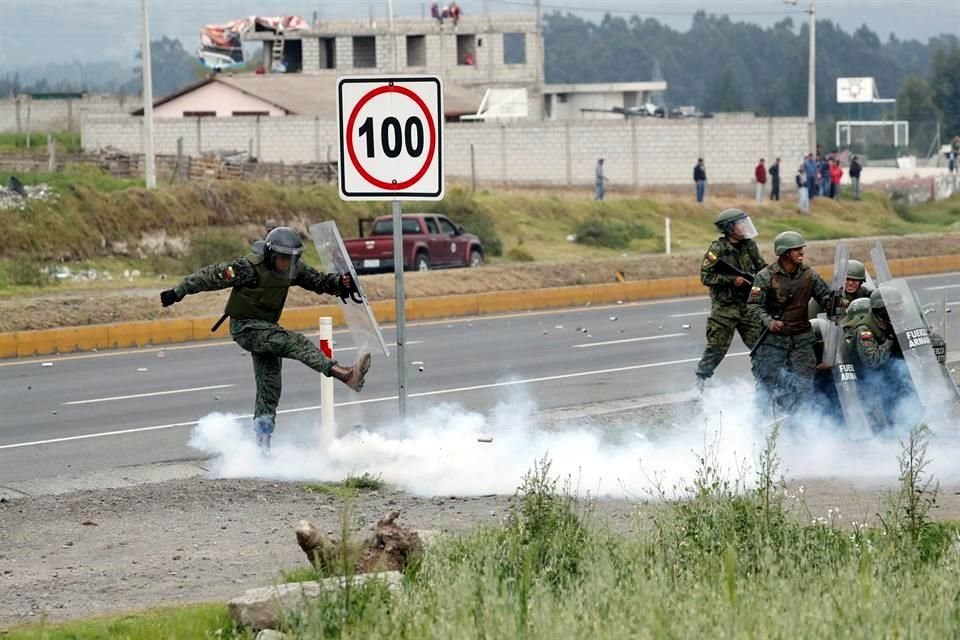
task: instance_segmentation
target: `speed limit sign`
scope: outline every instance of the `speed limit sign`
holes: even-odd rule
[[[399,76],[349,76],[338,78],[337,93],[339,128],[339,192],[343,200],[412,199],[423,200],[442,199],[444,187],[442,130],[443,126],[442,86],[440,78],[435,76]]]

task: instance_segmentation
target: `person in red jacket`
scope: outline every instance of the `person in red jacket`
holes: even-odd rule
[[[765,185],[767,178],[767,171],[764,163],[764,159],[760,158],[759,162],[755,169],[756,195],[756,200],[761,203],[764,201]]]
[[[830,170],[830,197],[834,199],[838,199],[840,190],[840,183],[844,173],[839,164],[839,160],[835,158],[831,161]]]

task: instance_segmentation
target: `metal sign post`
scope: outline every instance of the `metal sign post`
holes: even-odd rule
[[[339,193],[343,200],[377,200],[388,199],[392,201],[393,239],[397,334],[398,397],[401,420],[406,417],[407,385],[405,347],[405,294],[403,284],[404,254],[401,200],[441,200],[444,192],[443,149],[442,131],[444,119],[442,82],[438,76],[344,76],[337,80],[337,105],[340,138]]]

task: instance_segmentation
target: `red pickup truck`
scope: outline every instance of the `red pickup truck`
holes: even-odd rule
[[[433,268],[472,267],[480,266],[484,259],[483,245],[477,236],[456,225],[447,217],[437,214],[402,214],[402,233],[405,270],[426,271]],[[345,247],[357,273],[371,273],[394,270],[393,241],[393,217],[389,215],[374,218],[369,236],[344,240]]]

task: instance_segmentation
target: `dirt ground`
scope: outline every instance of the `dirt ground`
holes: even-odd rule
[[[615,282],[616,271],[622,271],[627,281],[698,275],[702,253],[685,252],[672,255],[630,255],[621,258],[570,262],[495,264],[476,269],[462,269],[405,274],[405,290],[408,298]],[[4,332],[176,317],[214,316],[221,313],[227,297],[226,291],[191,297],[167,309],[160,308],[158,299],[159,291],[174,284],[168,280],[156,280],[155,286],[124,290],[49,290],[37,295],[0,300],[0,332]],[[960,245],[960,234],[932,234],[919,236],[882,238],[887,259],[953,254]],[[364,286],[370,300],[392,299],[394,294],[394,274],[363,276]],[[808,247],[807,260],[810,265],[832,265],[836,241],[818,241]],[[298,289],[293,289],[287,303],[288,307],[307,306],[325,303],[332,300]],[[851,247],[851,255],[866,259],[877,238],[845,240]]]
[[[124,488],[22,498],[0,503],[0,628],[47,619],[53,621],[189,602],[226,601],[250,588],[272,585],[281,571],[307,565],[295,539],[294,528],[302,517],[310,520],[328,535],[339,535],[342,503],[330,495],[308,492],[300,484],[258,480],[211,480],[198,477]],[[378,519],[393,510],[401,511],[400,523],[416,529],[461,532],[479,525],[497,524],[507,513],[510,496],[420,498],[391,490],[361,493],[352,506],[356,536],[367,537]],[[831,507],[845,514],[876,513],[879,508],[879,489],[843,481],[805,481],[806,501],[813,515],[826,516]],[[595,520],[622,532],[635,531],[649,521],[650,506],[627,500],[604,500],[597,505]],[[941,495],[936,517],[960,519],[960,491],[952,487]]]

